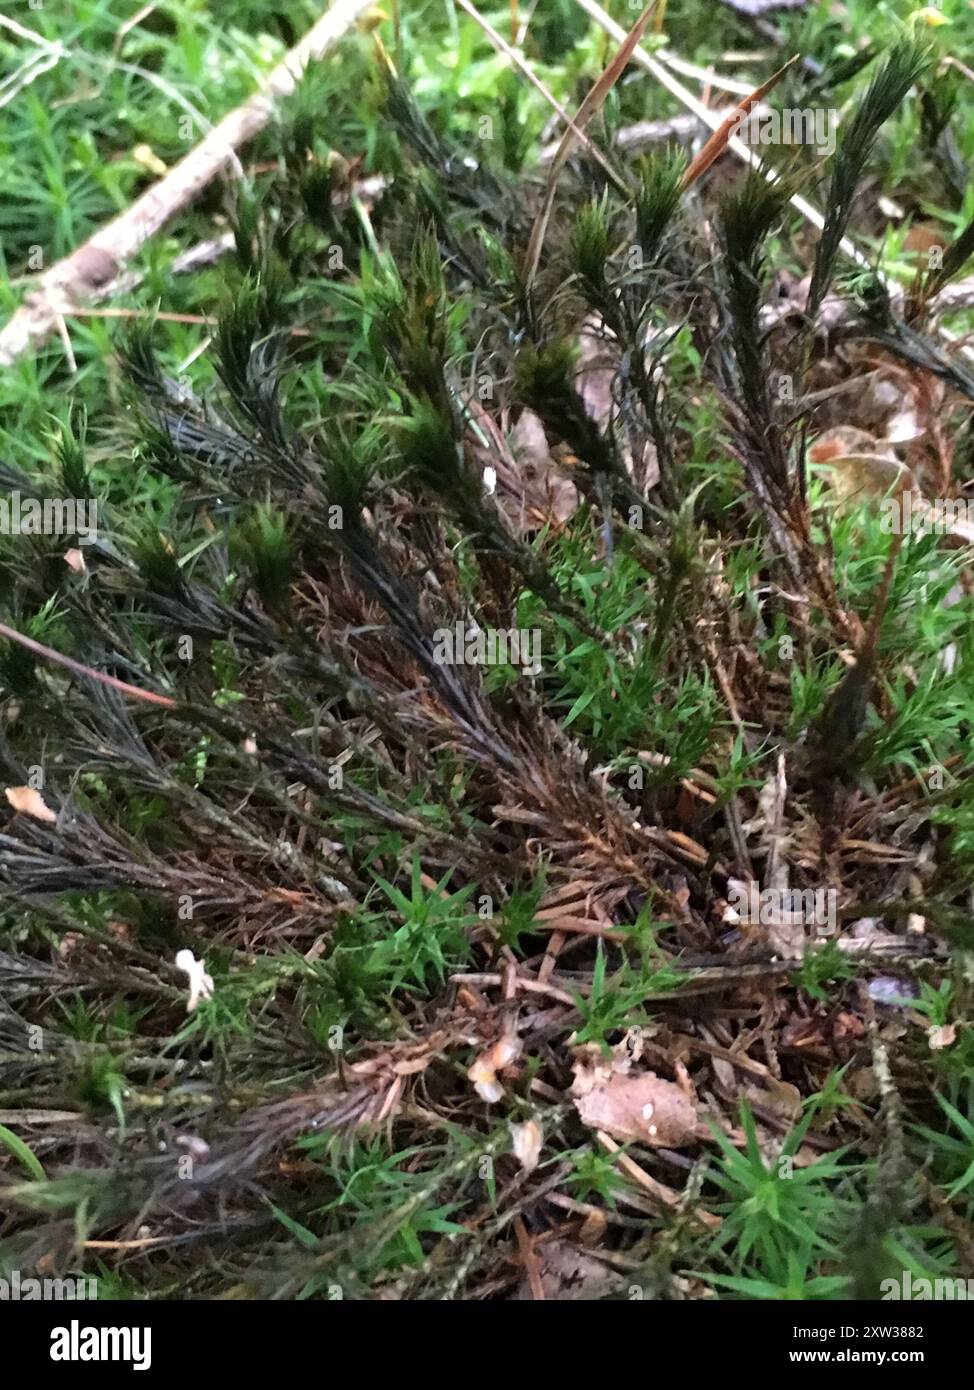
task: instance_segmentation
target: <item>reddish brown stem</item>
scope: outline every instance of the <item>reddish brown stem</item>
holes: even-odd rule
[[[168,708],[176,708],[176,702],[170,698],[155,693],[142,690],[130,684],[89,667],[30,638],[10,627],[0,621],[0,636],[18,644],[40,657],[60,665],[76,673],[118,690],[137,699]]]

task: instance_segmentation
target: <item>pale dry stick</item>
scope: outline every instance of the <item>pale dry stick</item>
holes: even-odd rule
[[[67,317],[118,319],[134,319],[180,323],[214,328],[220,321],[212,316],[159,310],[118,307],[79,307],[65,311]],[[313,330],[298,326],[287,330],[290,336],[310,336]]]
[[[557,965],[559,957],[566,943],[566,935],[555,929],[550,937],[537,975],[538,983],[546,984]]]
[[[577,1001],[573,996],[560,988],[518,976],[516,980],[516,989],[531,993],[547,996],[559,1002],[573,1007]],[[465,983],[480,986],[501,986],[504,982],[504,976],[498,972],[466,972],[450,975],[451,982],[461,984]],[[578,985],[579,993],[587,993],[586,986]]]
[[[154,0],[150,0],[150,3],[145,4],[133,15],[122,24],[117,32],[113,43],[112,56],[117,56],[128,34],[139,25],[156,10],[157,6]]]
[[[666,119],[641,121],[622,128],[616,133],[614,144],[620,151],[637,152],[647,146],[672,141],[687,141],[697,136],[701,123],[693,113],[687,113]],[[550,164],[557,153],[560,141],[556,140],[544,144],[539,150],[538,161],[542,166]],[[718,114],[723,118],[730,114],[732,108],[721,108]]]
[[[658,50],[656,58],[676,73],[692,78],[709,87],[740,96],[747,96],[751,90],[751,86],[738,80],[726,77],[721,74],[701,68],[697,65],[682,59],[667,50]]]
[[[953,66],[965,76],[969,81],[974,81],[974,72],[966,65],[954,56],[947,56],[944,61],[946,65]]]
[[[517,47],[523,47],[527,36],[527,32],[531,21],[537,8],[538,0],[532,0],[525,12],[524,16],[520,23],[514,39],[514,42]]]
[[[0,108],[7,106],[22,91],[38,78],[56,66],[62,56],[56,52],[48,52],[44,54],[36,54],[25,62],[11,77],[0,84]]]
[[[205,335],[180,363],[175,374],[178,381],[198,359],[209,350],[212,340],[212,335]]]
[[[27,1125],[77,1123],[82,1123],[85,1117],[77,1112],[45,1109],[19,1109],[15,1110],[0,1110],[0,1124],[18,1124]]]
[[[605,1132],[601,1130],[596,1130],[596,1136],[602,1148],[615,1158],[617,1165],[621,1169],[658,1202],[667,1207],[676,1207],[679,1203],[681,1194],[652,1177]],[[712,1230],[719,1228],[722,1223],[721,1218],[702,1207],[695,1207],[692,1212],[693,1217],[702,1225]]]
[[[114,279],[127,260],[170,219],[192,201],[224,169],[237,159],[236,150],[255,136],[268,123],[278,99],[293,92],[305,67],[329,54],[371,5],[371,0],[336,0],[271,73],[262,87],[211,130],[198,145],[129,208],[38,279],[38,292],[29,295],[0,332],[0,366],[9,366],[31,346],[39,346],[56,330],[59,320]]]
[[[212,316],[197,314],[157,310],[150,308],[107,307],[78,306],[65,311],[66,317],[114,319],[132,319],[179,323],[211,327],[217,324],[218,320]]]
[[[546,920],[535,919],[538,930],[551,930],[554,935],[571,934],[596,936],[613,942],[624,943],[630,938],[624,930],[616,929],[598,922],[572,916],[564,916]]]
[[[28,42],[38,50],[14,73],[0,83],[0,108],[6,106],[25,88],[56,65],[68,52],[60,42],[52,42],[8,17],[0,15],[0,26]]]
[[[148,1249],[169,1239],[168,1235],[157,1237],[148,1237],[126,1240],[94,1240],[82,1242],[82,1248],[94,1250],[109,1250],[116,1251]]]
[[[61,53],[62,49],[60,42],[50,41],[36,31],[32,30],[7,16],[0,15],[0,27],[4,28],[38,47]]]
[[[601,1226],[606,1223],[641,1232],[644,1230],[644,1223],[638,1218],[625,1216],[615,1211],[577,1200],[556,1191],[546,1194],[546,1201],[572,1214],[582,1217],[588,1222],[597,1223]]]
[[[234,233],[230,231],[192,246],[175,257],[167,268],[167,275],[190,272],[202,265],[210,264],[234,249],[235,243]],[[103,289],[105,294],[122,294],[136,289],[144,282],[145,276],[134,270],[120,276]],[[7,283],[10,288],[28,286],[36,279],[33,272],[10,278]]]
[[[63,315],[58,315],[56,322],[56,330],[61,340],[69,372],[72,377],[76,376],[78,369],[69,332],[66,321]]]

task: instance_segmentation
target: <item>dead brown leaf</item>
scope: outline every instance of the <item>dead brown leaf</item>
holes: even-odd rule
[[[590,1085],[591,1073],[582,1073],[582,1094],[575,1094],[575,1105],[582,1122],[594,1130],[600,1130],[623,1142],[635,1141],[655,1146],[678,1147],[710,1133],[700,1123],[695,1103],[681,1087],[649,1071],[628,1075],[613,1073],[607,1079]]]
[[[625,1285],[624,1277],[588,1251],[562,1240],[552,1240],[539,1251],[543,1293],[545,1300],[566,1301],[597,1301],[620,1291]],[[537,1296],[527,1275],[513,1297],[516,1301],[529,1300]]]
[[[38,790],[25,786],[5,788],[5,795],[8,802],[16,811],[48,824],[57,824],[57,815],[45,803]]]

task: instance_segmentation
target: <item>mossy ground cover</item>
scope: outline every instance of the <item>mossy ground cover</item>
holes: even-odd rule
[[[123,291],[66,318],[62,337],[0,375],[4,495],[97,503],[95,534],[0,535],[3,824],[0,830],[0,1162],[4,1267],[95,1275],[106,1297],[822,1299],[877,1296],[885,1278],[973,1277],[970,945],[974,791],[968,764],[974,683],[968,525],[974,371],[966,354],[972,113],[961,70],[970,11],[945,3],[940,26],[901,7],[808,5],[757,29],[733,9],[673,1],[643,45],[753,87],[799,50],[769,101],[835,117],[834,149],[764,144],[750,174],[728,155],[687,176],[704,136],[634,146],[633,128],[685,113],[643,69],[627,66],[555,178],[539,153],[564,127],[465,11],[434,4],[373,16],[305,80],[228,176],[145,246]],[[44,6],[1,33],[4,300],[13,308],[28,276],[80,245],[249,92],[316,17],[311,6],[244,5]],[[565,107],[575,112],[617,47],[574,3],[487,14]],[[822,235],[788,199],[795,194],[825,212]],[[213,242],[213,258],[181,274],[178,257]],[[948,499],[947,524],[916,524]]]

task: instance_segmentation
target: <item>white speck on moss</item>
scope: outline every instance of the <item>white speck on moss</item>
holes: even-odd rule
[[[196,959],[191,950],[183,949],[176,954],[175,966],[188,975],[188,988],[187,1013],[194,1011],[201,999],[208,999],[213,996],[214,988],[213,978],[206,971],[204,961]]]

